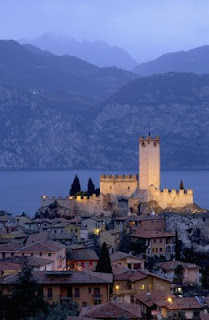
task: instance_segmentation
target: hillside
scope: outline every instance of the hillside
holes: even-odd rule
[[[181,51],[172,53],[168,53],[163,55],[156,59],[145,63],[138,64],[132,71],[141,75],[147,76],[155,74],[171,72],[191,72],[199,74],[204,74],[209,73],[209,45],[205,45],[188,51]]]
[[[26,40],[26,42],[36,46],[43,50],[47,50],[57,55],[66,55],[66,54],[80,58],[92,64],[96,65],[100,67],[109,67],[113,66],[127,70],[131,70],[137,65],[136,61],[132,58],[128,52],[121,48],[114,46],[112,46],[103,41],[78,41],[71,37],[51,34],[50,33],[46,33],[41,35],[36,39]]]
[[[126,85],[101,105],[92,103],[91,98],[87,99],[59,91],[43,90],[20,89],[9,86],[0,86],[0,168],[52,168],[101,169],[105,170],[112,169],[119,169],[123,172],[127,170],[138,170],[138,135],[146,135],[149,131],[153,135],[159,134],[161,138],[161,160],[164,168],[190,168],[209,167],[209,134],[208,130],[209,120],[209,75],[181,74],[170,73],[163,75],[153,76],[132,81]]]
[[[70,56],[57,56],[44,53],[40,55],[40,50],[25,47],[14,41],[0,40],[0,84],[13,85],[13,86],[28,89],[55,90],[66,91],[69,93],[81,96],[93,97],[96,99],[102,99],[109,96],[135,76],[130,72],[115,68],[100,68],[78,58]]]

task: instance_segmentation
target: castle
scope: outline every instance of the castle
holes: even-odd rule
[[[171,208],[182,208],[189,204],[193,204],[193,190],[186,190],[182,189],[178,190],[173,189],[171,190],[165,189],[161,190],[160,185],[160,140],[159,135],[155,138],[150,135],[147,137],[139,137],[139,175],[101,175],[100,180],[100,196],[96,197],[96,195],[89,197],[71,197],[61,198],[42,196],[41,201],[42,207],[46,206],[55,201],[55,200],[64,208],[69,211],[71,215],[77,214],[84,215],[100,215],[101,213],[104,215],[109,215],[111,210],[110,204],[117,204],[117,199],[126,198],[130,207],[138,206],[138,204],[155,200],[162,209]]]

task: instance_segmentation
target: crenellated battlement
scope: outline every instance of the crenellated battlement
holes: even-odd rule
[[[149,200],[153,200],[158,202],[159,206],[163,208],[172,207],[183,207],[189,204],[193,203],[193,190],[190,189],[186,190],[181,189],[179,190],[171,189],[171,190],[166,188],[161,190],[154,187],[155,186],[150,186],[150,191]]]
[[[105,181],[109,182],[113,181],[111,182],[118,182],[119,180],[126,181],[138,181],[138,174],[132,174],[126,175],[128,174],[122,175],[116,175],[102,174],[100,177],[100,181],[105,182]]]

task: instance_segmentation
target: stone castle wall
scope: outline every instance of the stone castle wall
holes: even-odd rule
[[[154,185],[156,188],[160,188],[160,141],[159,137],[154,138],[150,136],[146,138],[140,137],[139,142],[139,189],[142,190],[149,190],[150,185]]]
[[[105,215],[109,216],[111,214],[110,213],[107,209],[108,201],[107,197],[103,195],[97,196],[94,193],[93,195],[89,197],[85,196],[84,197],[78,196],[76,197],[68,196],[64,198],[60,197],[49,197],[45,195],[41,197],[41,206],[44,207],[48,206],[56,201],[57,201],[60,206],[65,208],[69,210],[69,215],[72,216],[80,215],[81,216],[96,216]]]
[[[138,175],[136,174],[134,175],[101,175],[100,178],[100,190],[101,194],[111,194],[115,196],[121,196],[130,197],[138,188]]]
[[[190,189],[186,190],[177,190],[171,189],[173,190],[166,189],[162,189],[164,190],[157,189],[153,186],[150,186],[150,190],[149,197],[148,201],[154,200],[154,201],[158,202],[159,206],[164,209],[169,207],[176,208],[181,208],[193,203],[193,190]]]

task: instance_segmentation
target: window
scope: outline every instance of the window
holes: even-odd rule
[[[141,145],[143,147],[147,146],[146,145],[145,142],[142,142]]]
[[[160,248],[160,252],[162,252],[162,248]]]
[[[24,253],[22,253],[22,256],[24,256]]]
[[[112,189],[112,186],[110,186],[110,189]]]
[[[51,256],[51,253],[48,253],[48,256]]]
[[[31,253],[31,256],[33,256],[33,253]]]
[[[40,251],[39,256],[42,256],[42,252],[41,253]]]
[[[128,186],[128,190],[130,190],[130,186]]]
[[[154,239],[154,243],[156,243],[156,239]]]
[[[141,284],[139,288],[141,289],[139,290],[144,290],[145,287],[143,283],[142,286]]]
[[[88,291],[88,293],[91,294],[91,288],[89,286]]]
[[[80,288],[75,288],[75,298],[79,298],[80,296]]]
[[[158,252],[158,248],[156,248],[156,252]]]
[[[156,146],[157,148],[157,142],[155,140],[153,144],[155,148]]]
[[[162,241],[164,240],[160,239],[160,243],[164,242]]]
[[[75,229],[75,233],[77,233],[77,229]]]
[[[100,298],[100,288],[94,288],[94,297],[99,298]]]
[[[82,307],[87,307],[87,302],[82,302]]]
[[[2,259],[6,258],[5,257],[5,252],[2,252]]]
[[[11,253],[11,256],[14,256],[14,253]]]
[[[52,288],[48,288],[47,296],[50,300],[51,299],[53,295]]]

